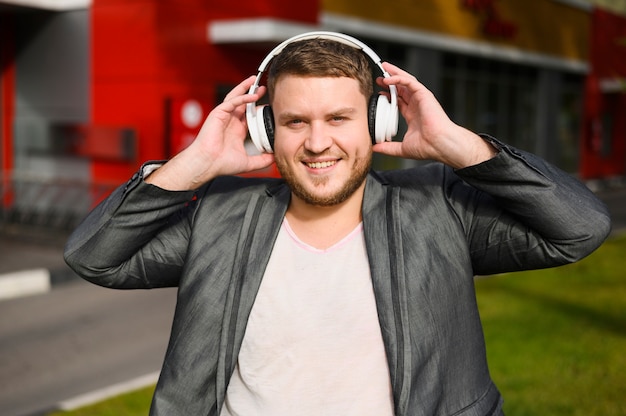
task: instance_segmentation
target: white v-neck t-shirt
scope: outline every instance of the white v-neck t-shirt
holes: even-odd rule
[[[221,415],[226,416],[336,415],[381,416],[393,415],[393,402],[389,372],[375,302],[364,239],[362,224],[335,245],[325,250],[319,250],[300,241],[285,219],[280,231],[250,315],[235,371],[230,381]]]

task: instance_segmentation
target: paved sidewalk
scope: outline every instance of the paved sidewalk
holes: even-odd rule
[[[16,226],[8,227],[0,227],[0,300],[50,291],[55,285],[78,278],[65,263],[63,259],[63,247],[70,232]],[[606,186],[596,191],[597,195],[607,204],[612,215],[613,227],[613,234],[626,233],[626,187],[621,184],[617,186]]]
[[[11,298],[47,292],[54,286],[77,277],[65,263],[63,259],[63,249],[68,233],[57,230],[39,229],[28,227],[6,226],[0,229],[0,301]]]

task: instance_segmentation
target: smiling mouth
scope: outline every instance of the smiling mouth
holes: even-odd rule
[[[327,168],[333,166],[337,163],[337,159],[332,161],[316,162],[305,162],[306,166],[312,169],[320,169]]]

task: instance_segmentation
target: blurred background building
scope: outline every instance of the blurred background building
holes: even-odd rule
[[[623,177],[626,167],[626,0],[531,0],[397,0],[389,3],[367,0],[303,0],[296,6],[288,0],[242,0],[235,2],[193,0],[0,0],[0,168],[2,220],[69,227],[115,186],[127,180],[144,160],[168,158],[190,143],[209,110],[242,78],[254,73],[271,47],[291,36],[309,30],[331,30],[350,34],[364,41],[382,57],[413,73],[437,96],[453,120],[475,131],[492,134],[505,142],[537,154],[587,181]],[[408,166],[416,162],[376,156],[375,167],[383,169]],[[277,175],[272,168],[260,175]]]

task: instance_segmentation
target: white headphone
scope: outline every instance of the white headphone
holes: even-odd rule
[[[386,141],[390,141],[392,137],[396,135],[398,128],[398,118],[397,95],[396,86],[389,86],[390,102],[385,95],[376,94],[370,99],[369,112],[369,128],[373,144]],[[280,53],[289,44],[297,41],[316,38],[332,40],[343,43],[361,50],[378,66],[385,78],[391,75],[383,69],[381,60],[375,52],[362,42],[350,36],[339,33],[323,31],[315,31],[294,36],[281,43],[270,52],[261,63],[254,83],[250,88],[248,94],[253,94],[257,89],[263,73],[271,60]],[[258,106],[254,103],[248,103],[246,109],[246,116],[249,133],[253,143],[260,152],[273,153],[274,127],[274,122],[271,108],[266,105]]]

